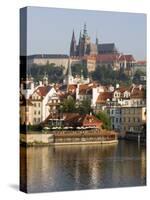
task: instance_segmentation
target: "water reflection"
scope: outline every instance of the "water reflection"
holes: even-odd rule
[[[68,146],[46,147],[33,147],[27,148],[27,178],[28,176],[27,188],[29,192],[38,192],[55,191],[70,190],[87,189],[100,188],[113,187],[130,186],[145,185],[146,168],[145,159],[145,150],[144,146],[139,149],[136,143],[122,141],[117,144],[107,145],[74,145]],[[21,148],[21,161],[24,162],[25,160],[24,155],[25,148]],[[21,172],[21,178],[25,174],[23,169]]]

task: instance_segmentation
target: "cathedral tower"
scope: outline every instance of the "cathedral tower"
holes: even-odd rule
[[[76,56],[76,41],[75,37],[74,30],[73,30],[71,42],[70,47],[70,56],[74,56],[72,57]]]

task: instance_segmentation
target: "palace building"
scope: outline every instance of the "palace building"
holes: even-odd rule
[[[132,76],[134,72],[134,66],[136,63],[135,59],[134,59],[133,55],[126,55],[122,53],[119,52],[116,47],[115,43],[100,43],[96,35],[95,42],[92,42],[90,37],[88,34],[87,28],[86,24],[84,24],[83,31],[80,31],[78,42],[77,41],[74,30],[73,31],[70,44],[70,50],[69,55],[59,54],[40,54],[27,56],[27,63],[28,67],[39,65],[53,64],[56,66],[60,66],[64,68],[63,73],[66,74],[68,67],[68,61],[71,66],[78,65],[83,65],[87,67],[88,72],[96,71],[95,70],[98,65],[99,66],[103,66],[110,67],[114,70],[118,70],[123,69],[127,75]]]

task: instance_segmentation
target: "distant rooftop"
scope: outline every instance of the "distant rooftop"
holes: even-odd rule
[[[98,53],[117,53],[117,51],[116,47],[114,43],[102,43],[104,44],[99,44],[98,47]]]

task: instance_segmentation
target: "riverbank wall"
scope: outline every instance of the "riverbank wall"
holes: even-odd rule
[[[70,130],[72,131],[55,131],[43,132],[39,132],[21,133],[20,136],[20,141],[21,145],[32,146],[39,146],[50,145],[54,145],[81,144],[107,144],[116,143],[118,142],[117,135],[114,131],[98,130],[92,130],[76,131]]]

